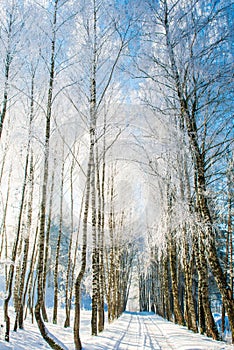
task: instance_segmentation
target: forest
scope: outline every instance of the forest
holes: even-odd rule
[[[16,331],[23,328],[26,317],[36,322],[41,334],[52,349],[64,350],[63,345],[47,330],[48,310],[52,308],[52,322],[56,325],[58,321],[58,310],[62,309],[64,314],[64,326],[73,328],[75,350],[82,350],[81,309],[89,307],[91,311],[91,332],[94,337],[105,329],[105,312],[110,323],[116,320],[126,309],[129,298],[134,291],[137,311],[152,311],[166,319],[217,340],[224,339],[227,324],[234,344],[233,185],[234,181],[233,156],[234,124],[233,111],[234,3],[230,0],[0,0],[0,280],[0,306],[4,312],[5,341],[10,342],[12,320]],[[214,312],[222,313],[222,324],[219,330],[214,319]],[[14,321],[8,311],[14,309]]]

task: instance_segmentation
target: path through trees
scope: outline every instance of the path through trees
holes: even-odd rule
[[[36,321],[43,336],[54,350],[63,350],[64,346],[47,332],[48,310],[54,308],[53,323],[57,324],[57,312],[64,309],[64,326],[73,329],[75,349],[82,350],[82,336],[80,329],[82,309],[90,309],[93,339],[125,311],[129,298],[134,299],[135,310],[153,312],[168,320],[217,340],[230,339],[234,342],[234,320],[233,151],[234,140],[233,117],[233,5],[230,0],[160,0],[156,1],[58,0],[1,0],[0,8],[0,155],[0,306],[4,308],[5,340],[10,343],[12,332],[9,311],[13,306],[14,332],[23,329],[27,316]],[[145,346],[160,346],[154,338],[147,337]],[[145,317],[142,328],[151,329],[153,323]],[[75,309],[75,318],[71,321],[71,314]],[[216,313],[222,314],[218,323]],[[107,323],[104,317],[105,310],[108,316]],[[126,334],[126,343],[131,337]]]

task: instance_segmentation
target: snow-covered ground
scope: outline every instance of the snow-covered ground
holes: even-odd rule
[[[90,336],[90,312],[84,311],[82,315],[81,331],[83,347],[86,350],[103,350],[108,349],[112,350],[116,349],[123,350],[194,350],[234,350],[234,346],[219,342],[214,341],[204,336],[190,332],[185,328],[166,321],[156,315],[149,313],[125,313],[116,321],[111,324],[106,325],[106,330],[97,337]],[[0,350],[10,350],[8,349],[21,350],[25,349],[28,350],[48,350],[50,348],[40,335],[36,324],[31,324],[30,320],[26,320],[25,325],[25,330],[21,330],[17,332],[11,331],[11,339],[8,345],[3,339],[3,331],[1,335],[0,346]],[[65,329],[62,325],[64,320],[64,314],[60,312],[59,325],[48,324],[49,330],[70,350],[74,350],[73,339],[73,333],[72,328]],[[12,324],[14,320],[12,316]],[[2,313],[0,316],[2,318]]]

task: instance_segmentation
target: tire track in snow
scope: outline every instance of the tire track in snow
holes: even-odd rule
[[[155,322],[151,316],[147,316],[144,318],[142,317],[143,322],[144,326],[146,329],[146,341],[143,348],[144,350],[148,349],[161,350],[175,350],[174,346],[171,344],[166,335],[158,325],[157,322]]]
[[[148,349],[161,350],[161,348],[156,338],[152,334],[151,336],[149,330],[150,328],[148,322],[147,324],[148,316],[147,318],[143,317],[141,317],[142,321],[141,322],[142,325],[144,330],[143,333],[142,344],[141,349],[145,350]]]
[[[130,316],[125,315],[125,319],[127,323],[126,328],[122,330],[120,338],[116,342],[112,350],[176,350],[173,346],[169,341],[164,333],[151,316],[145,315],[131,315]]]
[[[121,337],[120,338],[116,343],[113,349],[114,350],[119,350],[121,345],[123,342],[124,338],[126,338],[129,332],[129,329],[131,325],[133,316],[131,314],[131,316],[128,322],[127,329],[123,332]]]
[[[114,350],[142,350],[142,322],[139,317],[138,315],[131,315],[129,320],[128,325],[124,332],[122,334],[118,341],[115,345]],[[129,319],[129,315],[125,315],[126,319]]]

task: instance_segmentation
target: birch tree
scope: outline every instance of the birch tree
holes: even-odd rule
[[[40,212],[39,244],[38,265],[37,301],[35,308],[35,316],[41,333],[44,338],[53,349],[64,349],[53,337],[51,337],[46,328],[41,315],[41,310],[44,296],[43,287],[44,258],[45,250],[45,233],[46,211],[47,189],[49,172],[49,162],[51,129],[52,119],[52,110],[54,91],[54,83],[56,75],[56,68],[57,70],[56,60],[58,36],[58,32],[60,28],[60,23],[58,21],[58,14],[62,6],[66,3],[56,0],[52,3],[51,22],[51,33],[49,33],[50,41],[50,59],[48,67],[49,76],[47,97],[47,101],[45,117],[44,152],[43,171],[42,194]]]
[[[14,1],[10,1],[10,3],[3,1],[0,8],[1,14],[1,20],[0,25],[1,31],[0,40],[0,47],[2,54],[4,65],[3,70],[3,75],[1,78],[3,89],[2,87],[1,96],[0,123],[0,138],[2,137],[2,133],[4,124],[6,117],[7,111],[10,106],[10,100],[12,99],[11,86],[13,82],[13,77],[17,70],[16,66],[14,65],[14,61],[21,46],[22,46],[22,42],[21,38],[23,33],[24,23],[25,18],[23,18],[26,14],[22,12],[20,4],[16,4]]]

